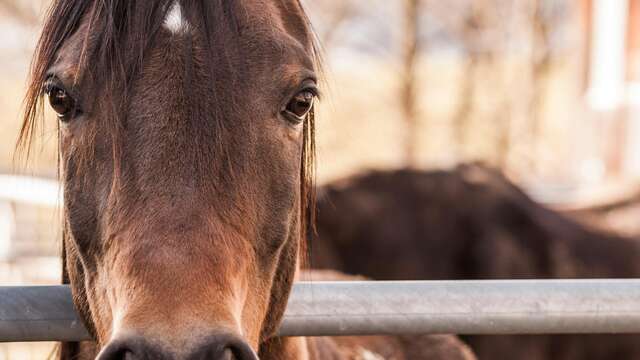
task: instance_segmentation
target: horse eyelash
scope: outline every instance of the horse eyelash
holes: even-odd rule
[[[53,76],[48,76],[45,80],[42,86],[41,95],[42,96],[48,95],[52,89],[55,84]]]
[[[318,87],[314,85],[315,86],[309,86],[303,87],[301,91],[308,91],[312,93],[317,98],[315,99],[319,101],[323,98],[321,90]]]

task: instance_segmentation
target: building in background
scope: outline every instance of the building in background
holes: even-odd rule
[[[640,176],[640,0],[582,0],[580,5],[585,36],[585,102],[590,116],[594,118],[604,143],[602,157],[603,165],[611,175],[636,177]]]

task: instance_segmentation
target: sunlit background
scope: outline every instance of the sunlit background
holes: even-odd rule
[[[460,163],[480,161],[500,168],[537,200],[560,209],[577,209],[635,199],[640,191],[637,182],[640,170],[640,0],[306,0],[306,4],[323,47],[326,69],[318,132],[319,163],[318,180],[322,184],[370,169],[404,168],[451,168]],[[53,117],[38,138],[32,158],[27,164],[14,156],[14,146],[20,124],[21,102],[30,59],[48,0],[0,0],[0,106],[3,115],[0,136],[0,284],[47,284],[59,282],[59,220],[54,121]],[[0,344],[0,359],[42,359],[50,350],[50,344]],[[630,206],[610,217],[593,220],[618,232],[637,234],[640,228],[633,219],[639,207]]]

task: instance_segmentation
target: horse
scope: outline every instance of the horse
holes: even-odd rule
[[[542,278],[635,278],[640,276],[640,247],[639,240],[592,228],[537,203],[496,169],[479,163],[461,165],[452,170],[408,170],[374,171],[333,182],[319,190],[317,234],[311,241],[313,249],[311,262],[314,267],[333,269],[355,274],[360,274],[379,280],[537,279]],[[463,337],[480,359],[572,360],[640,359],[640,341],[637,335],[554,335],[550,336],[473,336]]]
[[[276,337],[292,285],[301,275],[306,252],[303,237],[313,220],[314,186],[314,105],[319,97],[321,62],[313,30],[299,0],[53,0],[33,58],[25,102],[26,108],[18,146],[28,154],[29,145],[42,124],[46,102],[57,117],[60,178],[64,191],[62,258],[64,283],[70,284],[74,304],[93,341],[61,343],[59,359],[137,360],[148,359],[230,360],[283,359],[378,359],[374,344],[397,350],[390,359],[473,359],[466,346],[453,336],[420,338],[429,347],[416,355],[401,343],[385,337],[350,339]]]

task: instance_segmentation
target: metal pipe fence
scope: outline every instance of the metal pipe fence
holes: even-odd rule
[[[295,284],[279,334],[283,336],[316,336],[422,334],[452,333],[459,334],[489,334],[640,333],[640,280],[604,280],[445,281],[383,282],[304,282]],[[89,338],[72,305],[70,290],[67,286],[43,286],[39,287],[0,287],[0,341],[39,341],[84,340]]]

